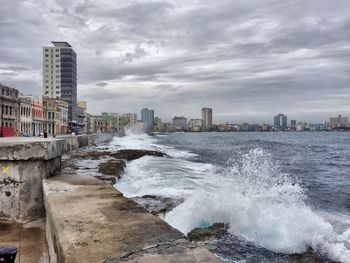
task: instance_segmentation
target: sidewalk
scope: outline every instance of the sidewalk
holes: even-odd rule
[[[17,223],[6,221],[0,221],[0,246],[16,246],[18,250],[15,263],[45,263],[49,262],[48,252],[47,247],[44,228],[44,219],[40,219],[22,225]]]

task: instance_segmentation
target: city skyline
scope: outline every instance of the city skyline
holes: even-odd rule
[[[252,0],[247,3],[240,1],[219,1],[214,4],[204,1],[189,3],[182,1],[129,1],[117,5],[108,1],[97,4],[92,1],[74,2],[61,0],[56,2],[8,1],[0,11],[1,35],[5,36],[0,43],[0,77],[3,84],[22,90],[26,94],[40,95],[42,91],[42,48],[52,41],[68,41],[74,48],[78,57],[78,100],[87,100],[91,114],[103,112],[138,112],[146,106],[155,110],[162,119],[169,120],[176,115],[185,115],[188,119],[201,117],[197,110],[207,104],[215,110],[215,122],[245,122],[255,123],[271,122],[271,116],[282,111],[292,119],[313,122],[322,122],[332,116],[342,115],[348,116],[350,111],[349,66],[350,53],[348,28],[350,17],[347,11],[350,6],[349,1],[325,1],[309,2],[305,1],[261,2]]]

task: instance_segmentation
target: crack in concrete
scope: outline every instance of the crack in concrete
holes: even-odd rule
[[[11,185],[9,184],[17,185],[21,183],[22,183],[24,182],[14,180],[9,177],[2,179],[0,179],[0,185]]]

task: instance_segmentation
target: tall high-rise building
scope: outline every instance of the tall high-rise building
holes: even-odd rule
[[[141,118],[142,122],[144,122],[148,130],[153,130],[154,122],[154,110],[150,110],[147,108],[143,108],[141,112]]]
[[[275,116],[274,117],[274,126],[277,127],[283,127],[283,128],[287,127],[287,116],[283,114],[279,113],[281,114],[279,114]]]
[[[202,113],[203,127],[205,130],[209,130],[212,126],[212,108],[208,108],[204,107],[203,109],[202,107]]]
[[[77,61],[76,54],[69,43],[67,42],[52,41],[53,47],[43,47],[43,95],[50,98],[62,99],[68,103],[68,111],[70,127],[72,129],[76,128],[77,122]]]

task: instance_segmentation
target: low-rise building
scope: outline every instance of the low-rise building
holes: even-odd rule
[[[29,97],[32,101],[33,105],[32,111],[33,110],[32,114],[33,118],[33,136],[39,136],[43,133],[44,129],[44,109],[43,105],[42,98],[41,98],[37,96],[28,96],[28,99]]]
[[[19,95],[20,103],[20,130],[21,134],[29,136],[32,136],[33,134],[33,127],[32,129],[33,119],[32,114],[33,110],[33,106],[32,102],[29,98],[25,97],[21,94]]]
[[[66,134],[68,133],[69,121],[69,116],[68,114],[69,106],[68,102],[62,100],[58,100],[58,110],[59,114],[58,119],[58,123],[56,127],[56,134]]]
[[[78,127],[79,131],[85,134],[87,133],[87,102],[82,100],[81,100],[77,102],[77,109],[78,123]]]
[[[0,137],[14,136],[16,131],[20,129],[20,114],[19,110],[20,106],[19,99],[19,93],[17,89],[11,88],[7,86],[0,84],[0,122]]]
[[[172,120],[173,128],[174,126],[175,131],[183,131],[187,130],[187,118],[183,117],[184,116],[179,117],[175,116]]]
[[[330,118],[330,128],[333,129],[339,129],[350,128],[350,123],[348,121],[348,117],[343,117],[342,115],[338,115],[338,117],[336,117]]]
[[[189,131],[197,132],[202,130],[203,128],[203,120],[201,119],[190,119],[188,122],[188,127]]]

